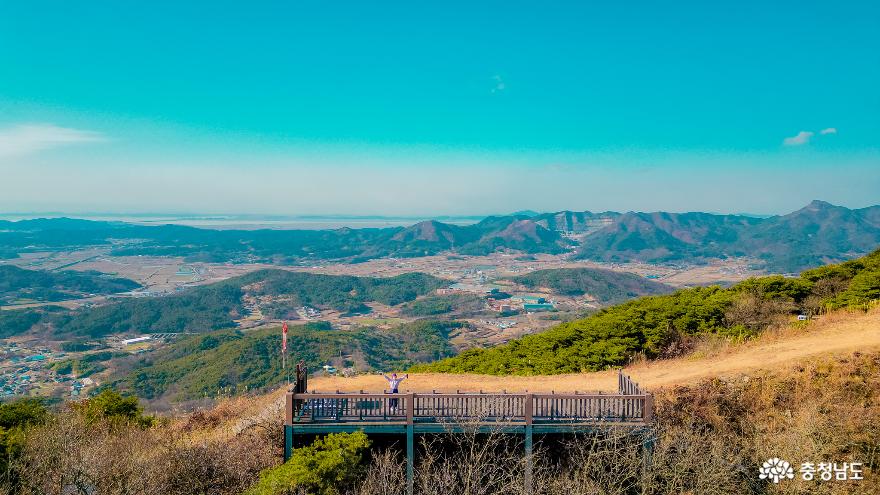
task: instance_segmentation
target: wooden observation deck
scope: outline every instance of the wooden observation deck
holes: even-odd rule
[[[397,434],[406,436],[408,493],[412,493],[415,435],[431,433],[459,433],[464,431],[499,432],[524,435],[525,453],[528,459],[532,452],[533,435],[581,433],[616,427],[624,427],[639,431],[649,429],[653,421],[653,396],[642,389],[621,371],[618,375],[618,393],[482,393],[367,393],[362,391],[354,393],[307,391],[307,371],[301,362],[297,367],[297,380],[292,390],[287,393],[284,429],[285,460],[291,456],[295,436],[362,431],[368,434]]]

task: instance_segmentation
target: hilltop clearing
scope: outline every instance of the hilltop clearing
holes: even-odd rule
[[[678,358],[636,363],[623,368],[624,372],[649,390],[695,384],[703,380],[722,377],[732,378],[758,371],[771,371],[816,358],[848,356],[856,352],[863,353],[880,352],[880,306],[866,313],[843,311],[829,314],[816,321],[766,332],[757,338],[742,344],[710,344],[690,354]],[[614,369],[599,372],[536,376],[503,376],[468,374],[410,373],[410,378],[403,382],[402,389],[417,392],[483,391],[536,392],[615,391],[617,386],[617,373]],[[337,377],[317,377],[310,379],[309,388],[324,391],[384,390],[388,383],[379,375],[363,375],[351,378]]]

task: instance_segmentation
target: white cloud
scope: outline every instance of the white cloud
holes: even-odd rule
[[[837,134],[837,129],[833,127],[829,127],[829,128],[822,129],[820,132],[821,135],[836,134]]]
[[[505,90],[507,86],[500,75],[496,75],[492,77],[492,78],[495,83],[494,87],[491,89],[491,93],[497,93]]]
[[[799,131],[798,134],[792,137],[788,137],[783,140],[783,146],[800,146],[808,143],[814,135],[815,133],[811,131]]]
[[[106,141],[106,137],[98,132],[61,127],[51,124],[23,124],[0,130],[0,157],[24,155],[55,147],[75,144],[99,142]]]

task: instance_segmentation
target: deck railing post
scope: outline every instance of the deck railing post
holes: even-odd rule
[[[653,419],[653,395],[649,393],[646,393],[644,402],[643,419],[646,424],[652,423]]]

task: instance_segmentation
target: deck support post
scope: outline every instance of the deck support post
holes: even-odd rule
[[[406,444],[407,452],[406,475],[407,486],[406,491],[407,495],[414,495],[414,459],[415,455],[414,436],[414,417],[415,395],[411,393],[406,396],[406,415],[407,419],[406,430]]]
[[[524,441],[525,445],[525,474],[524,478],[525,488],[525,494],[530,495],[533,493],[533,430],[531,423],[525,426],[525,437]]]
[[[533,432],[534,398],[532,394],[527,394],[525,398],[524,409],[525,422],[524,433],[525,459],[525,472],[524,474],[525,494],[530,495],[533,493]]]
[[[655,441],[654,430],[650,428],[646,431],[642,444],[642,494],[646,494],[649,492],[650,470],[652,464],[652,460]]]
[[[413,495],[414,491],[414,454],[415,456],[414,447],[414,430],[413,425],[407,425],[406,430],[406,445],[407,449],[406,472],[406,481],[407,485],[406,490],[407,495]]]
[[[293,392],[288,391],[285,395],[285,411],[283,431],[284,431],[284,461],[286,462],[292,454],[293,433],[294,407]]]
[[[284,462],[286,462],[291,458],[293,446],[293,426],[289,424],[284,424]]]

